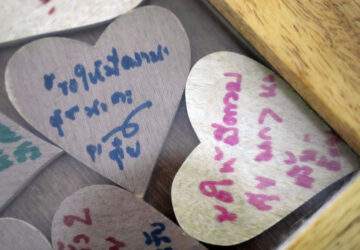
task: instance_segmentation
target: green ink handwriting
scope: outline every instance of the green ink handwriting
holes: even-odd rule
[[[3,150],[0,149],[0,171],[2,171],[12,166],[13,164],[13,162],[9,160],[8,161],[9,156],[5,154],[3,154]]]
[[[11,143],[19,141],[22,137],[23,136],[16,136],[16,133],[12,131],[11,130],[10,128],[5,125],[1,123],[0,124],[0,142],[3,143]]]
[[[26,141],[25,141],[17,147],[13,154],[16,158],[17,162],[20,163],[25,162],[27,159],[27,154],[30,154],[30,159],[33,160],[34,160],[40,157],[41,155],[41,153],[38,147],[34,146],[30,147],[32,144],[32,142]]]

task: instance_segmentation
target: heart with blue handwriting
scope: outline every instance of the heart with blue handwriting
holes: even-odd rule
[[[108,26],[94,46],[71,39],[54,37],[41,39],[30,43],[19,49],[8,62],[5,79],[7,93],[12,103],[25,120],[65,151],[99,173],[139,196],[143,196],[157,158],[172,122],[183,92],[190,65],[190,46],[185,30],[174,14],[160,7],[146,6],[135,10],[118,18]]]
[[[201,241],[217,245],[234,245],[250,239],[272,226],[329,185],[359,168],[359,159],[351,150],[304,102],[289,85],[271,71],[254,60],[234,52],[216,52],[201,59],[194,65],[188,78],[185,93],[187,109],[191,123],[201,142],[188,157],[177,173],[172,185],[172,202],[177,220],[182,228],[190,235]]]

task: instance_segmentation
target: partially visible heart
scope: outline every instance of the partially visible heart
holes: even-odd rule
[[[23,128],[1,113],[0,114],[0,194],[0,208],[2,208],[8,204],[17,193],[28,183],[45,167],[53,160],[57,158],[63,151],[59,148],[54,146],[49,143],[42,140]]]
[[[359,165],[358,159],[344,143],[339,140],[328,128],[306,105],[286,83],[269,70],[258,63],[244,56],[229,52],[217,52],[203,58],[195,64],[188,77],[186,89],[186,98],[188,113],[192,124],[201,143],[185,161],[175,177],[172,187],[172,201],[178,222],[187,233],[201,241],[217,245],[233,245],[247,240],[257,235],[283,218],[313,196],[332,183],[355,170]]]
[[[173,223],[154,209],[133,195],[119,188],[108,185],[95,185],[80,190],[73,194],[62,202],[54,217],[52,224],[52,240],[54,249],[60,250],[69,249],[90,249],[94,250],[113,249],[181,249],[205,249],[203,246],[193,239],[185,235],[183,231]]]
[[[10,60],[6,69],[6,88],[10,99],[21,115],[38,130],[64,149],[65,151],[108,178],[140,196],[144,193],[154,165],[170,126],[183,92],[190,63],[190,50],[188,38],[179,20],[169,10],[150,6],[141,8],[120,17],[107,28],[94,47],[81,42],[62,38],[47,38],[30,43],[19,50]]]
[[[21,220],[13,218],[0,218],[0,227],[1,231],[0,236],[0,245],[2,250],[27,250],[31,249],[42,250],[51,250],[52,248],[50,244],[43,234],[31,225]]]
[[[47,33],[60,31],[77,28],[94,24],[109,20],[134,8],[142,1],[140,0],[89,0],[85,1],[79,0],[63,0],[59,1],[45,0],[32,0],[28,1],[16,0],[2,0],[0,3],[0,44],[24,38]]]

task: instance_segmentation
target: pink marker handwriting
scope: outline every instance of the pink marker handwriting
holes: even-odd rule
[[[328,161],[326,157],[324,156],[323,155],[317,163],[316,162],[317,166],[324,167],[329,170],[332,171],[339,171],[341,168],[341,164],[339,162],[335,161]]]
[[[275,113],[272,109],[268,108],[264,108],[261,113],[259,117],[258,122],[259,124],[263,124],[266,116],[268,115],[270,116],[276,121],[280,123],[284,122],[283,121],[281,117]]]
[[[340,150],[336,148],[330,148],[328,151],[328,155],[330,155],[332,157],[337,158],[335,157],[340,157],[342,155]]]
[[[223,159],[224,155],[223,151],[218,147],[216,146],[215,148],[216,154],[214,158],[216,161],[221,161]]]
[[[280,199],[278,196],[274,195],[256,194],[250,192],[246,192],[245,194],[248,198],[247,202],[251,205],[255,206],[258,210],[265,211],[271,210],[272,208],[273,207],[265,203],[268,201],[275,201],[275,200],[279,201]]]
[[[270,136],[265,134],[271,130],[271,128],[270,127],[266,127],[262,129],[261,129],[258,134],[259,137],[264,140],[270,140],[273,138]]]
[[[260,182],[256,185],[256,188],[261,189],[265,189],[270,186],[274,186],[276,185],[276,181],[265,177],[261,177],[259,176],[255,178],[255,179]]]
[[[229,179],[225,179],[221,181],[203,181],[199,184],[199,188],[201,192],[205,195],[209,197],[214,197],[219,200],[226,203],[230,203],[234,201],[233,196],[227,191],[222,190],[218,191],[216,187],[218,185],[229,186],[233,184],[233,181]]]
[[[294,164],[298,161],[297,160],[295,156],[292,152],[288,151],[285,152],[285,153],[288,157],[288,159],[284,161],[285,164],[290,165]]]
[[[330,135],[330,137],[326,142],[327,145],[330,146],[334,146],[339,143],[341,142],[341,138],[332,130],[328,130],[324,132],[329,135]]]
[[[232,127],[237,124],[237,117],[236,119],[237,111],[237,106],[235,103],[231,103],[231,100],[235,101],[235,102],[239,100],[239,96],[238,94],[241,90],[241,82],[242,78],[241,74],[228,72],[223,74],[226,77],[234,77],[236,78],[235,82],[228,82],[225,87],[227,91],[223,99],[224,106],[224,112],[223,121],[224,125],[216,123],[212,123],[211,127],[215,128],[214,134],[214,138],[219,141],[222,141],[227,144],[233,146],[239,143],[238,131],[237,127]],[[225,137],[223,136],[228,133],[231,134]]]
[[[306,166],[301,167],[296,165],[294,165],[292,169],[290,169],[287,173],[288,176],[293,177],[294,177],[296,181],[295,182],[296,185],[306,188],[311,188],[314,181],[314,180],[310,175],[313,171],[314,170],[310,167]]]
[[[225,126],[218,124],[214,123],[213,122],[212,127],[215,128],[214,134],[214,138],[218,141],[222,141],[227,144],[233,146],[239,143],[238,130],[237,128],[231,128],[223,127]],[[229,131],[231,134],[224,138],[224,134],[228,133]]]
[[[232,221],[236,220],[237,216],[235,213],[229,213],[227,209],[221,206],[215,205],[214,208],[222,213],[216,217],[216,220],[221,223],[225,221]]]
[[[275,79],[274,75],[270,74],[262,79],[264,80],[262,81],[267,82],[274,82],[275,80]]]
[[[258,95],[261,97],[267,98],[271,97],[275,97],[276,96],[276,92],[275,91],[277,87],[276,83],[269,86],[263,84],[262,86],[261,84],[261,88],[267,92],[263,92]]]
[[[303,149],[302,154],[300,157],[300,161],[303,162],[315,161],[316,159],[317,152],[314,150],[304,150]]]
[[[307,143],[311,142],[311,139],[309,134],[304,134],[303,139],[304,142],[309,142]]]
[[[229,160],[224,163],[223,162],[223,166],[220,170],[221,173],[225,173],[234,172],[234,170],[232,166],[234,164],[236,160],[235,158],[232,158]]]
[[[257,155],[254,159],[256,161],[260,162],[265,161],[269,161],[271,160],[273,156],[272,151],[271,141],[265,141],[258,145],[258,148],[262,149],[263,151]]]

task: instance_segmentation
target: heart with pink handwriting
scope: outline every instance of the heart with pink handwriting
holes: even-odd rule
[[[138,198],[126,191],[114,186],[108,185],[94,185],[82,189],[76,192],[62,202],[54,217],[52,224],[52,240],[54,249],[60,250],[69,249],[90,249],[94,250],[113,249],[162,249],[166,250],[177,249],[183,249],[196,250],[207,249],[199,243],[185,234],[182,230],[167,218]]]
[[[186,88],[186,104],[191,123],[201,142],[184,162],[172,183],[172,202],[177,220],[183,229],[190,235],[201,241],[217,245],[234,245],[247,240],[259,234],[283,218],[323,189],[344,176],[359,168],[359,159],[321,119],[309,108],[290,86],[268,69],[250,58],[231,52],[216,52],[199,60],[192,69],[188,78]]]
[[[25,120],[68,153],[96,171],[139,196],[144,194],[154,166],[180,101],[185,85],[190,63],[190,46],[186,33],[181,24],[174,14],[164,8],[149,6],[140,8],[118,18],[107,28],[94,46],[77,41],[64,38],[46,38],[29,43],[17,51],[9,61],[6,70],[6,89],[12,103]]]
[[[49,242],[42,233],[32,226],[24,221],[13,218],[0,218],[0,226],[1,230],[0,237],[0,245],[2,250],[27,250],[31,249],[42,250],[51,250],[52,248]]]
[[[85,1],[79,0],[63,0],[59,1],[47,0],[33,0],[29,1],[13,0],[2,0],[0,3],[0,26],[0,44],[4,43],[8,43],[12,41],[25,38],[48,33],[62,31],[92,25],[106,21],[125,13],[140,4],[141,0],[89,0]]]

